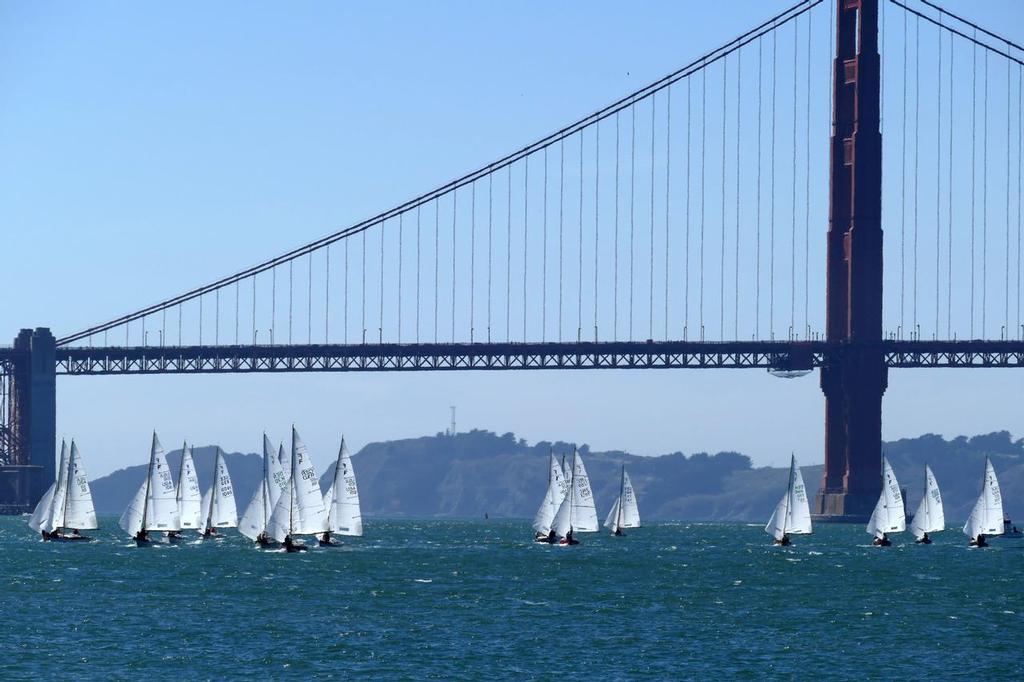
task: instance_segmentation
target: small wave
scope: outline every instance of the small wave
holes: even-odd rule
[[[432,579],[422,579],[416,578],[418,579],[414,579],[414,582],[426,584],[432,583]]]

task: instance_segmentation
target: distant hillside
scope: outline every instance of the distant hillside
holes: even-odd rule
[[[509,433],[500,436],[488,431],[472,431],[451,437],[443,435],[369,444],[353,456],[365,517],[440,517],[532,517],[544,493],[547,475],[546,458],[550,449],[571,454],[570,444],[543,442],[531,445]],[[752,466],[748,457],[734,452],[683,454],[643,457],[615,451],[593,452],[585,445],[581,446],[601,517],[618,494],[619,466],[625,462],[637,493],[644,519],[765,521],[786,483],[786,469]],[[943,491],[947,520],[965,519],[979,489],[985,455],[990,455],[998,472],[1007,511],[1016,518],[1024,513],[1024,440],[1013,441],[1006,431],[971,438],[961,437],[948,441],[934,434],[885,444],[885,449],[907,494],[911,512],[921,497],[924,462],[930,463]],[[92,482],[97,509],[104,514],[120,514],[143,479],[145,467],[139,464],[116,472]],[[240,514],[255,490],[262,469],[259,455],[230,453],[225,456],[234,482]],[[214,448],[209,446],[193,450],[202,487],[209,486]],[[324,473],[320,483],[325,491],[333,472],[332,453],[314,453],[314,461]],[[803,466],[803,475],[813,496],[821,478],[821,466]],[[172,471],[177,472],[181,451],[167,454]]]

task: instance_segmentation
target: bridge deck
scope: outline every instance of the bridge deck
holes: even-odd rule
[[[380,344],[91,347],[59,347],[55,355],[58,375],[113,375],[136,374],[336,371],[391,371],[664,368],[753,368],[787,370],[813,369],[838,360],[854,345],[847,342],[809,341],[743,341],[721,342],[667,341],[618,342],[425,344]],[[1024,367],[1024,341],[886,341],[870,345],[879,349],[888,368],[940,367]],[[0,369],[17,355],[14,349],[0,348]]]

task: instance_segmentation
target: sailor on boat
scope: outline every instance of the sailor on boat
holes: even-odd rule
[[[875,537],[872,544],[875,546],[891,546],[891,542],[888,538],[887,534],[883,532],[880,537]]]

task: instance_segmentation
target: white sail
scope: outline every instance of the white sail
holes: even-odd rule
[[[563,476],[563,478],[567,483],[572,477],[572,473],[571,462],[566,462],[564,454],[561,464]]]
[[[151,457],[148,475],[149,483],[146,493],[144,520],[145,530],[165,531],[180,530],[180,520],[176,497],[176,490],[163,449],[154,431],[151,449]]]
[[[641,526],[639,512],[635,493],[628,475],[623,467],[620,485],[620,492],[604,524],[605,527],[610,529],[614,532],[623,528],[635,528]]]
[[[888,459],[883,455],[882,490],[878,501],[866,528],[866,532],[880,538],[889,533],[903,532],[906,528],[905,515],[902,494],[897,480]]]
[[[142,530],[144,513],[146,504],[146,495],[148,484],[148,477],[140,486],[127,507],[119,519],[119,526],[127,533],[134,536]]]
[[[976,502],[969,518],[963,528],[963,532],[973,540],[982,534],[987,536],[1000,535],[1004,532],[1003,521],[1003,511],[1000,487],[993,467],[990,460],[986,457],[985,475],[981,493]]]
[[[202,525],[202,510],[200,490],[191,448],[183,444],[176,495],[179,513],[181,529],[200,529]]]
[[[600,529],[593,497],[585,467],[581,456],[574,449],[573,462],[573,474],[570,480],[570,487],[569,492],[556,514],[554,522],[554,530],[558,536],[565,537],[570,529],[576,532],[595,532]]]
[[[238,526],[238,518],[232,483],[222,451],[218,446],[216,453],[214,472],[214,478],[211,487],[203,497],[203,508],[205,528],[229,528]]]
[[[617,497],[614,502],[608,514],[604,523],[604,527],[610,529],[614,532],[618,527],[617,523],[618,519],[620,504],[620,497]]]
[[[327,529],[332,533],[349,536],[361,536],[363,533],[360,504],[356,479],[347,447],[343,436],[337,459],[332,485],[323,499],[327,512]]]
[[[552,452],[549,462],[549,480],[545,496],[536,513],[533,525],[534,531],[546,535],[550,532],[554,518],[568,491],[568,481],[564,476],[564,471]]]
[[[49,532],[46,524],[49,518],[57,483],[55,479],[36,506],[28,522],[29,527],[36,532],[41,532],[45,529]]]
[[[98,528],[96,513],[87,476],[81,456],[74,441],[71,442],[67,481],[67,489],[64,513],[60,526],[64,528],[78,529],[94,529]]]
[[[265,468],[264,476],[268,486],[269,503],[267,513],[271,513],[281,493],[286,490],[290,472],[290,461],[287,467],[283,466],[281,460],[284,451],[282,443],[279,452],[279,456],[275,457],[272,444],[264,433],[263,442]]]
[[[279,446],[278,457],[279,463],[283,471],[290,473],[292,468],[291,459],[289,452],[284,447],[282,442]]]
[[[275,467],[284,488],[287,488],[287,479],[281,470],[280,465],[269,439],[263,434],[263,473],[260,482],[239,522],[238,529],[241,534],[255,541],[265,530],[271,514],[281,491],[271,472],[271,464]]]
[[[61,455],[57,475],[56,484],[45,527],[48,532],[54,532],[60,527],[67,500],[70,451],[62,440]]]
[[[317,534],[327,531],[323,500],[315,468],[294,426],[292,434],[291,475],[287,489],[278,500],[267,526],[267,536],[282,543],[288,536]]]
[[[916,539],[921,540],[925,534],[942,531],[945,527],[944,511],[939,487],[931,469],[927,464],[925,470],[926,480],[924,494],[911,523],[911,529]]]
[[[781,540],[786,534],[808,534],[812,532],[811,520],[808,500],[802,474],[793,454],[791,458],[791,464],[786,491],[780,500],[765,528],[765,532],[773,536],[776,540]]]

